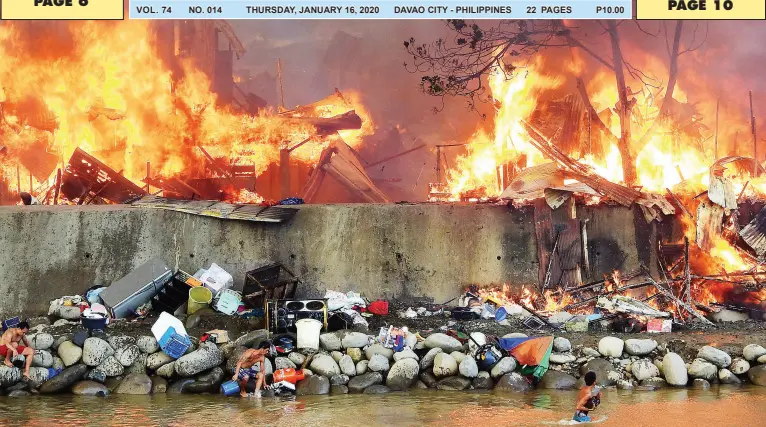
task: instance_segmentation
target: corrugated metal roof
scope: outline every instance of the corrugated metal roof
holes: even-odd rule
[[[136,207],[151,208],[167,210],[224,219],[241,220],[260,222],[279,223],[288,221],[297,214],[298,209],[275,206],[269,207],[258,205],[232,204],[228,203],[211,201],[194,201],[167,199],[154,196],[147,196],[132,204]]]

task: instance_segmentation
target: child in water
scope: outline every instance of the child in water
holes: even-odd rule
[[[578,393],[578,398],[574,415],[573,420],[579,422],[590,422],[591,419],[588,412],[595,410],[600,403],[600,399],[601,395],[599,387],[595,385],[596,379],[596,373],[592,372],[587,372],[584,378],[585,384]]]

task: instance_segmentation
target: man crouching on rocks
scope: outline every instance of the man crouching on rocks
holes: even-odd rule
[[[260,390],[263,385],[264,379],[264,363],[265,355],[268,353],[268,349],[248,349],[241,356],[236,366],[232,380],[239,382],[240,392],[241,397],[247,397],[247,393],[246,389],[247,383],[250,378],[255,377],[256,379],[255,397],[261,398]]]
[[[30,346],[25,334],[29,331],[29,326],[27,322],[20,322],[17,327],[13,327],[4,332],[0,338],[0,356],[5,357],[5,364],[10,367],[13,367],[12,360],[19,355],[25,356],[26,361],[24,373],[23,374],[25,378],[29,378],[31,364],[33,360],[34,350]]]

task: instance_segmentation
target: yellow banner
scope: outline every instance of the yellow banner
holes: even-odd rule
[[[640,20],[766,20],[766,1],[762,0],[637,0],[636,9],[636,17]]]
[[[1,0],[0,17],[5,20],[124,20],[124,0]]]

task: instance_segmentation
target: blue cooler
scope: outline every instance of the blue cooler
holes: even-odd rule
[[[228,397],[234,395],[239,394],[240,390],[239,384],[232,380],[230,380],[223,383],[220,388],[222,394]]]
[[[11,328],[17,327],[20,322],[21,322],[20,317],[14,317],[6,320],[2,322],[2,331],[4,332]]]

